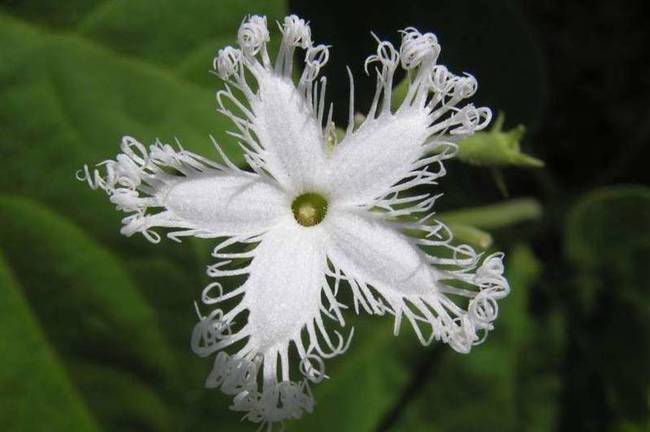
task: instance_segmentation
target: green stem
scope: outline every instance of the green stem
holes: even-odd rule
[[[438,214],[438,218],[451,225],[464,225],[487,230],[499,228],[528,220],[539,218],[542,211],[541,206],[536,200],[528,198],[516,199],[502,203],[473,208],[463,209],[456,211],[442,213]]]
[[[468,244],[472,246],[475,246],[481,249],[487,249],[493,244],[493,238],[489,233],[472,226],[454,223],[448,223],[447,225],[454,235],[455,244]]]

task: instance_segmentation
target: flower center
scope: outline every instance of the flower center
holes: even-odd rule
[[[295,220],[301,225],[308,227],[319,224],[324,218],[327,212],[327,207],[328,203],[324,197],[315,193],[306,193],[297,197],[293,202],[291,206]]]

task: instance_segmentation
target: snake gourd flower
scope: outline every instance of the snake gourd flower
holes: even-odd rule
[[[318,74],[329,58],[329,46],[313,43],[310,26],[292,14],[280,26],[282,42],[274,64],[266,48],[270,38],[265,17],[252,16],[245,18],[237,34],[239,48],[223,47],[214,60],[214,73],[227,84],[217,95],[218,111],[232,121],[235,130],[229,133],[239,141],[247,167],[236,166],[215,141],[218,161],[158,141],[147,148],[133,137],[124,137],[117,157],[77,173],[91,188],[104,190],[117,209],[126,212],[121,232],[128,236],[139,232],[154,244],[162,240],[155,228],[167,229],[167,237],[180,241],[185,235],[217,240],[212,256],[217,260],[206,271],[215,280],[204,289],[201,301],[210,312],[201,312],[191,338],[192,349],[200,356],[214,356],[214,365],[205,385],[233,396],[232,408],[263,428],[313,411],[312,385],[325,379],[325,360],[345,352],[351,342],[352,330],[345,336],[332,326],[344,327],[348,306],[357,313],[394,316],[395,335],[406,320],[424,346],[438,340],[465,354],[491,330],[498,313],[497,301],[509,294],[500,252],[485,257],[466,245],[455,245],[451,231],[433,216],[432,207],[441,194],[431,192],[445,174],[444,162],[457,154],[456,142],[489,125],[491,110],[463,102],[477,91],[477,81],[471,75],[456,76],[436,62],[441,49],[435,36],[409,27],[401,31],[401,47],[378,40],[377,51],[364,62],[377,76],[375,97],[362,125],[354,122],[354,81],[350,72],[349,124],[343,139],[331,146],[334,129],[331,106],[326,110],[325,95],[326,79]],[[410,78],[407,94],[396,109],[391,109],[393,76],[400,66]],[[292,78],[297,49],[304,53],[304,68],[298,80]],[[347,291],[353,305],[342,304],[340,292]]]

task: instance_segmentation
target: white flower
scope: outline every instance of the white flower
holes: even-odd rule
[[[317,79],[320,68],[328,61],[329,47],[312,43],[310,26],[296,16],[286,17],[282,26],[282,43],[274,66],[265,48],[269,38],[265,17],[252,16],[243,22],[238,33],[239,49],[228,47],[220,50],[214,61],[215,73],[228,84],[217,95],[219,111],[233,121],[249,170],[234,166],[215,141],[222,163],[158,142],[148,148],[129,136],[122,139],[122,153],[91,171],[86,167],[78,176],[92,187],[103,189],[118,209],[126,212],[122,234],[142,233],[152,243],[161,240],[154,227],[171,228],[167,236],[176,240],[183,236],[220,239],[212,254],[218,261],[207,270],[217,280],[204,289],[202,302],[213,309],[198,322],[192,336],[192,348],[201,356],[215,355],[214,367],[205,384],[234,396],[233,409],[246,412],[246,417],[265,426],[311,412],[314,404],[309,385],[326,378],[323,360],[346,351],[351,337],[326,328],[325,319],[345,326],[343,311],[346,307],[337,300],[339,290],[351,290],[355,312],[395,316],[395,334],[405,318],[423,345],[440,340],[463,354],[482,341],[497,316],[497,301],[510,291],[503,274],[502,253],[483,258],[466,245],[454,246],[450,229],[430,216],[437,195],[427,193],[446,172],[442,162],[456,153],[455,141],[487,126],[491,110],[461,103],[476,92],[477,82],[471,75],[456,76],[436,63],[440,48],[434,35],[408,28],[403,31],[400,51],[389,42],[379,42],[377,52],[365,61],[377,73],[377,91],[365,121],[354,130],[353,78],[346,138],[332,148],[328,144],[334,129],[331,110],[325,110],[325,78]],[[400,65],[409,72],[410,83],[406,97],[397,110],[391,110],[393,75]],[[304,49],[305,66],[297,86],[291,81],[295,48]],[[239,288],[224,291],[221,284],[227,277],[240,282]],[[301,363],[291,365],[290,356],[298,355]]]

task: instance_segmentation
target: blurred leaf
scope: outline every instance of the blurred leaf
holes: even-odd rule
[[[11,250],[10,261],[29,290],[30,301],[61,355],[74,366],[73,378],[103,425],[111,429],[159,430],[174,429],[201,431],[227,424],[226,430],[250,429],[228,410],[229,401],[216,400],[220,395],[202,388],[211,365],[191,354],[188,332],[196,320],[191,300],[200,294],[206,256],[197,260],[188,245],[164,244],[154,248],[140,238],[127,239],[119,235],[120,216],[103,195],[74,180],[75,172],[82,166],[113,157],[119,150],[119,138],[126,132],[148,145],[158,136],[168,143],[178,136],[184,147],[212,158],[216,155],[207,135],[215,134],[235,163],[242,160],[240,151],[225,138],[230,122],[215,112],[214,93],[186,81],[188,76],[208,75],[213,53],[222,43],[209,47],[221,35],[233,42],[245,8],[249,11],[250,3],[240,2],[215,19],[201,19],[206,39],[197,32],[196,18],[210,15],[197,10],[214,4],[204,1],[203,5],[165,2],[160,11],[148,5],[146,13],[126,19],[135,26],[131,31],[118,22],[145,3],[110,1],[91,12],[90,3],[52,5],[35,3],[4,5],[1,10],[47,26],[47,30],[0,13],[0,98],[0,123],[4,126],[0,149],[5,163],[0,175],[0,192],[30,196],[68,220],[21,198],[3,198],[0,207],[0,248]],[[125,267],[72,224],[74,223],[129,259]],[[190,41],[169,31],[191,8]],[[119,43],[133,42],[135,33],[143,38],[129,54],[146,58],[147,62],[113,53],[107,47],[129,51]],[[281,2],[258,2],[261,9],[279,18]],[[157,316],[137,290],[125,268],[134,274],[140,289],[155,308]],[[173,354],[162,339],[161,327],[170,338]],[[151,33],[152,24],[168,28],[165,32]],[[167,44],[168,51],[155,54],[150,50]],[[73,32],[83,20],[84,36]],[[201,51],[208,53],[199,69]],[[38,15],[51,9],[51,16]],[[196,47],[199,37],[204,44]]]
[[[47,323],[43,330],[64,358],[79,357],[100,364],[118,366],[130,371],[139,373],[152,383],[162,378],[169,378],[173,368],[171,355],[159,327],[156,316],[117,261],[110,253],[96,244],[68,221],[37,204],[24,198],[0,197],[0,239],[3,251],[26,292],[26,296],[41,322]]]
[[[507,275],[512,290],[510,295],[499,304],[501,311],[494,330],[483,345],[474,348],[469,355],[460,355],[446,348],[438,361],[432,366],[430,376],[424,377],[418,396],[403,412],[394,428],[401,431],[466,431],[487,430],[510,431],[535,430],[552,430],[556,414],[555,402],[558,392],[558,381],[553,371],[540,369],[538,365],[530,363],[527,359],[536,355],[549,357],[559,355],[553,350],[531,354],[540,343],[538,337],[549,339],[543,334],[546,330],[533,321],[528,310],[528,291],[540,276],[540,265],[527,248],[519,245],[511,254],[507,262]],[[559,346],[556,341],[548,347]]]
[[[104,429],[119,431],[169,431],[174,429],[174,425],[178,423],[153,389],[137,377],[127,373],[110,368],[80,363],[73,363],[70,368],[73,377],[96,417],[102,424]]]
[[[285,0],[222,0],[217,3],[210,0],[183,2],[168,0],[158,1],[153,9],[151,2],[144,0],[122,0],[120,1],[107,1],[92,11],[78,26],[80,33],[117,51],[156,63],[166,69],[174,69],[197,83],[216,85],[216,80],[208,72],[212,67],[212,59],[219,48],[236,43],[237,31],[244,17],[253,14],[266,16],[270,30],[276,29],[275,20],[282,20],[286,10]],[[152,32],[151,28],[161,29],[157,32]],[[196,19],[209,16],[209,19]],[[274,44],[280,38],[275,37]]]
[[[316,402],[315,412],[298,421],[287,423],[286,431],[328,431],[355,432],[376,430],[385,415],[399,398],[408,381],[409,375],[409,364],[404,346],[415,346],[413,334],[396,337],[392,334],[392,317],[386,317],[379,320],[367,317],[356,317],[351,324],[355,327],[354,339],[347,353],[326,363],[326,372],[330,378],[312,388]]]
[[[191,299],[199,299],[203,285],[197,285],[198,278],[194,277],[190,284],[187,272],[174,262],[169,261],[166,257],[148,257],[130,260],[126,265],[141,291],[162,318],[160,326],[170,344],[175,361],[178,366],[176,373],[179,377],[180,385],[174,389],[173,412],[174,423],[179,429],[196,431],[201,423],[222,425],[218,420],[222,417],[229,418],[234,422],[239,422],[239,415],[228,410],[231,401],[226,398],[215,401],[218,392],[205,389],[204,383],[211,366],[210,360],[196,356],[190,349],[189,338],[197,318]],[[201,259],[211,256],[203,247]],[[190,248],[194,242],[185,243],[185,248]],[[203,273],[204,266],[194,271]]]
[[[73,386],[69,381],[64,369],[39,328],[40,324],[33,315],[18,283],[0,253],[0,353],[0,415],[0,429],[4,431],[32,431],[53,430],[98,431],[97,427]]]
[[[120,215],[108,209],[105,197],[74,181],[74,173],[86,163],[95,163],[116,156],[121,135],[131,134],[147,145],[158,137],[171,142],[176,135],[185,147],[209,157],[216,155],[207,135],[212,133],[220,140],[231,123],[214,112],[214,98],[211,92],[189,84],[164,71],[138,61],[121,58],[106,50],[72,35],[57,35],[0,15],[0,49],[3,53],[3,60],[0,64],[0,123],[4,124],[2,140],[3,169],[0,173],[0,191],[29,195],[56,209],[102,238],[115,239]],[[241,161],[241,153],[233,146],[225,148],[234,161]],[[75,206],[68,205],[70,194],[74,194]]]
[[[572,399],[586,392],[602,392],[604,407],[598,406],[604,416],[616,422],[645,425],[648,417],[648,390],[650,386],[650,372],[647,367],[650,362],[650,295],[648,258],[650,254],[650,188],[638,186],[621,186],[598,190],[584,196],[569,213],[566,226],[566,253],[576,267],[576,276],[570,285],[570,293],[578,306],[571,310],[573,346],[567,369],[567,398]],[[573,408],[573,416],[576,422],[594,422],[589,417],[598,398],[591,400],[580,400]]]
[[[621,287],[617,290],[617,295],[626,300],[650,319],[650,301],[648,295],[647,281],[650,277],[650,268],[645,264],[650,250],[650,189],[636,186],[622,186],[598,190],[587,195],[578,202],[568,215],[566,229],[566,251],[569,258],[582,270],[580,274],[581,296],[584,308],[589,309],[599,293],[606,289],[610,278]]]
[[[129,271],[138,286],[139,290],[160,315],[168,317],[159,324],[163,330],[167,340],[174,345],[174,355],[178,355],[183,351],[189,351],[181,354],[192,354],[189,350],[189,336],[195,323],[198,319],[193,305],[189,299],[198,298],[203,286],[188,286],[187,277],[187,272],[181,269],[179,265],[162,256],[131,259],[125,266]],[[204,271],[205,266],[201,266],[197,271]],[[192,292],[193,296],[188,295],[188,289]],[[198,358],[193,354],[191,358]],[[209,256],[209,252],[205,253]]]
[[[7,13],[42,25],[54,28],[67,29],[74,28],[87,14],[107,0],[66,0],[66,2],[52,2],[48,0],[32,0],[28,1],[20,1],[4,2],[0,7],[3,10]]]
[[[580,264],[593,268],[605,261],[625,261],[627,252],[650,242],[650,188],[639,186],[620,186],[597,190],[583,197],[574,207],[568,216],[566,229],[567,241],[567,252],[570,258]]]
[[[156,64],[166,70],[173,71],[195,83],[217,85],[217,81],[208,72],[212,67],[212,59],[218,49],[235,43],[238,28],[245,16],[252,14],[267,16],[270,30],[275,28],[275,21],[281,21],[286,12],[286,2],[282,0],[221,0],[217,2],[206,0],[183,2],[172,0],[163,0],[156,2],[155,7],[147,0],[68,1],[63,4],[54,4],[48,1],[34,0],[27,2],[15,2],[4,5],[3,9],[9,14],[55,29],[63,29],[80,34],[84,38],[101,44],[117,52]],[[271,46],[278,45],[279,38],[272,38]]]

